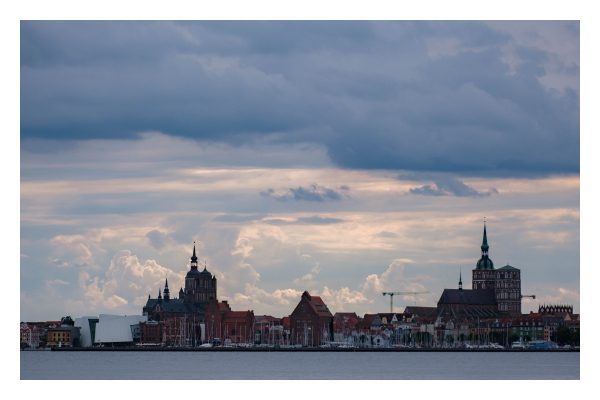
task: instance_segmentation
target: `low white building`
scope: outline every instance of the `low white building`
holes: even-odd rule
[[[85,316],[87,317],[76,318],[74,322],[74,326],[80,328],[80,343],[81,347],[92,347],[94,343],[95,335],[96,324],[99,322],[99,318],[95,316]]]
[[[121,316],[105,314],[100,314],[98,323],[95,326],[95,337],[94,344],[98,344],[111,345],[115,344],[119,345],[133,343],[134,339],[134,333],[137,329],[137,334],[139,334],[139,322],[147,322],[147,316],[138,315],[128,316]]]

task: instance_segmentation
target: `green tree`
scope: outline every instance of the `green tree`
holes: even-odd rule
[[[580,335],[579,331],[573,331],[572,334],[572,342],[574,346],[578,346],[580,342]]]
[[[555,338],[556,343],[560,345],[560,346],[564,346],[566,344],[570,344],[573,340],[573,333],[569,328],[567,325],[560,325],[557,330],[556,330],[552,336]]]
[[[329,327],[330,335],[330,340],[333,341],[334,341],[334,328],[333,317],[330,321]]]
[[[73,320],[70,316],[66,316],[66,317],[61,318],[61,324],[64,325],[74,326],[74,322]]]
[[[513,344],[512,343],[519,340],[519,335],[515,333],[511,333],[509,337],[509,344]]]

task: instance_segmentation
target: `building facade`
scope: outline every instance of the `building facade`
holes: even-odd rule
[[[39,348],[40,344],[40,338],[43,333],[43,329],[35,325],[31,325],[26,323],[20,323],[20,337],[21,347]]]
[[[510,333],[518,335],[519,339],[522,341],[544,340],[544,324],[543,317],[539,314],[527,314],[529,315],[515,316],[512,320]]]
[[[80,327],[64,326],[60,327],[52,328],[48,328],[47,333],[47,347],[80,347]]]
[[[291,342],[294,344],[300,344],[304,346],[316,346],[330,340],[333,328],[333,316],[321,298],[317,296],[311,296],[306,290],[302,295],[300,301],[290,316]]]
[[[553,305],[549,305],[543,304],[545,305],[539,305],[538,312],[539,313],[546,315],[553,315],[556,313],[564,313],[573,314],[573,306],[571,305],[557,304]]]
[[[241,311],[232,311],[227,301],[220,302],[214,298],[207,306],[205,314],[206,340],[210,342],[223,343],[228,339],[232,343],[252,343],[256,340],[255,335],[255,318],[253,310]]]

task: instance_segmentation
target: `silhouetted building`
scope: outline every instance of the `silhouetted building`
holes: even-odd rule
[[[496,270],[492,261],[489,257],[489,246],[487,242],[487,231],[484,223],[483,241],[481,247],[481,256],[472,272],[472,290],[462,288],[462,274],[460,274],[458,289],[444,289],[439,301],[436,310],[427,316],[433,316],[450,315],[454,318],[497,317],[511,315],[521,315],[521,282],[520,269],[507,265]]]
[[[330,340],[333,328],[333,317],[325,304],[321,298],[317,296],[311,296],[306,290],[302,295],[300,301],[293,312],[290,316],[291,340],[294,344],[301,344],[305,346],[309,345],[314,346]]]
[[[539,305],[538,312],[539,313],[546,315],[552,315],[556,313],[564,313],[573,314],[573,306],[571,305],[557,304],[553,305]]]
[[[199,323],[204,321],[205,309],[211,300],[216,299],[217,282],[215,277],[205,269],[201,272],[198,271],[197,264],[197,258],[194,244],[193,254],[191,258],[191,268],[186,276],[185,291],[181,288],[179,292],[179,298],[171,298],[168,283],[168,279],[166,279],[163,293],[159,290],[158,296],[155,300],[149,296],[146,304],[143,308],[143,314],[148,315],[149,321],[167,321],[173,318],[187,318],[191,320],[193,324]]]
[[[193,254],[191,258],[191,269],[187,274],[185,280],[185,290],[181,289],[180,292],[180,299],[183,292],[183,298],[194,303],[200,303],[205,308],[207,307],[210,301],[217,299],[217,279],[206,268],[206,263],[202,272],[198,271],[198,266],[196,253],[194,244]]]

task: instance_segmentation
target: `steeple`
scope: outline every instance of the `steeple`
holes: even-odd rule
[[[161,291],[160,287],[159,290],[158,299],[162,299]]]
[[[459,290],[462,290],[460,291],[464,290],[462,288],[462,273],[460,270],[459,285]]]
[[[197,270],[197,263],[198,257],[196,256],[195,243],[194,241],[194,243],[193,254],[191,258],[191,268]]]
[[[165,300],[169,300],[170,299],[170,295],[168,285],[168,278],[166,278],[164,293],[164,298]]]
[[[484,219],[484,228],[483,239],[481,247],[481,259],[477,263],[476,270],[494,270],[493,262],[489,257],[489,247],[487,241],[487,236],[486,223]]]
[[[482,256],[487,256],[487,255],[489,248],[488,243],[487,245],[487,241],[486,224],[484,220],[484,228],[483,241],[481,247],[482,252]]]

